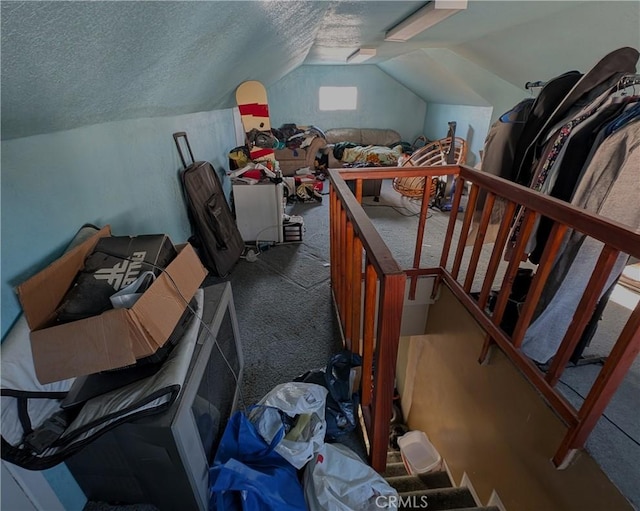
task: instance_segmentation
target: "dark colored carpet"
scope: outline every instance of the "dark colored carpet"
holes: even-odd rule
[[[253,405],[278,384],[288,382],[310,370],[325,367],[331,355],[343,349],[339,326],[333,309],[330,282],[328,196],[324,196],[323,203],[297,203],[287,208],[289,214],[302,216],[304,220],[303,242],[272,246],[262,250],[255,263],[241,259],[228,278],[232,286],[245,362],[243,380],[243,398],[245,406]],[[365,459],[366,450],[360,433],[358,429],[352,433],[344,435],[339,440]],[[221,280],[211,276],[204,285]]]
[[[287,209],[288,214],[302,215],[306,224],[302,243],[273,246],[261,253],[256,262],[240,261],[229,276],[233,291],[245,361],[243,384],[244,401],[247,406],[258,401],[277,384],[286,382],[311,369],[324,367],[330,355],[342,348],[338,324],[333,311],[330,284],[328,195],[321,204],[297,204]],[[640,452],[637,414],[640,392],[640,358],[635,363],[605,413],[611,420],[601,418],[587,444],[587,449],[623,493],[636,505],[640,502]],[[403,269],[411,266],[420,203],[400,197],[385,180],[379,203],[365,197],[363,202],[376,227]],[[630,312],[614,304],[609,304],[591,345],[584,353],[605,355],[608,351]],[[423,242],[423,264],[436,265],[449,214],[431,210],[427,226],[428,235]],[[600,366],[584,366],[568,369],[562,378],[572,389],[560,383],[560,389],[577,405],[581,400],[576,391],[584,396]],[[357,432],[340,440],[362,456],[366,453],[360,436]],[[490,252],[486,246],[477,273],[482,274]],[[132,510],[133,506],[113,508],[103,507],[86,507],[91,511],[111,509]],[[205,286],[222,280],[209,276]],[[135,507],[141,511],[151,511],[152,507]],[[474,281],[474,289],[479,285]]]
[[[248,404],[257,401],[276,384],[286,381],[311,368],[324,366],[328,355],[341,347],[338,327],[333,310],[329,282],[329,232],[328,199],[327,195],[322,205],[296,204],[290,213],[302,215],[305,222],[304,240],[301,244],[276,246],[261,254],[255,263],[240,262],[230,277],[236,302],[245,356],[245,397]],[[637,358],[605,412],[587,442],[586,449],[634,506],[640,505],[640,437],[638,415],[640,400],[640,358]],[[411,268],[420,202],[403,197],[392,189],[391,180],[384,180],[379,202],[370,197],[363,198],[364,208],[401,267]],[[611,301],[605,309],[596,333],[584,355],[607,355],[630,314],[629,310]],[[423,246],[422,265],[437,265],[450,214],[430,209]],[[559,389],[575,405],[579,406],[587,392],[601,366],[586,365],[567,369],[562,379]],[[472,289],[478,289],[493,245],[484,245]],[[345,443],[357,451],[364,452],[358,439],[345,439]],[[493,286],[497,289],[507,264],[503,261]],[[462,265],[464,269],[471,251],[466,249]],[[454,239],[458,236],[462,217],[460,213]],[[465,274],[463,270],[458,279],[463,281]],[[453,248],[449,258],[450,265],[453,257]]]

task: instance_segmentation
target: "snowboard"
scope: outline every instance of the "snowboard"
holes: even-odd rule
[[[271,127],[270,123],[266,89],[262,83],[258,81],[245,81],[236,90],[236,101],[238,106],[250,153],[251,159],[255,161],[275,160],[274,152],[271,143],[274,139],[271,133]]]

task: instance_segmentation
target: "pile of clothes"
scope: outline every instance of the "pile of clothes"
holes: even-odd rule
[[[278,128],[273,128],[268,131],[262,131],[253,129],[247,133],[248,143],[252,146],[273,149],[282,149],[286,148],[293,149],[303,148],[309,145],[313,139],[318,136],[325,138],[324,132],[320,129],[314,126],[300,127],[292,123],[287,123]]]
[[[277,148],[285,148],[294,149],[307,147],[315,137],[326,138],[325,134],[320,128],[313,126],[300,127],[292,123],[287,123],[276,129],[272,127],[271,132],[283,146]]]
[[[403,144],[399,143],[391,147],[374,145],[363,146],[348,142],[341,142],[329,147],[333,152],[334,157],[344,163],[354,166],[361,164],[368,164],[368,166],[396,166],[400,157],[406,153],[407,149]]]

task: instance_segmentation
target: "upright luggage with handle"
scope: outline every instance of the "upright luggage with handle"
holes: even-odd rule
[[[188,240],[198,251],[203,264],[211,271],[218,276],[226,276],[238,260],[244,249],[244,243],[227,202],[219,179],[214,169],[209,162],[195,160],[185,131],[172,134],[184,168],[180,173],[180,177],[187,206],[188,214],[192,229],[192,237]],[[191,159],[191,164],[187,165],[180,142],[182,138]]]

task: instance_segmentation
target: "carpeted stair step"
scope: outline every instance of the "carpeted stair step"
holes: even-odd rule
[[[400,485],[402,489],[396,488],[398,492],[423,489],[444,488],[453,486],[446,471],[439,471],[421,474],[414,476],[409,475],[403,462],[399,451],[393,450],[389,450],[387,454],[387,465],[385,471],[381,474],[394,487],[394,483]]]
[[[402,462],[400,451],[390,450],[387,455],[387,464]]]
[[[410,511],[422,509],[427,509],[431,511],[474,509],[477,507],[472,495],[467,488],[440,488],[418,491],[405,492],[399,493],[400,499],[399,511]],[[428,506],[425,508],[424,503]]]
[[[388,461],[385,471],[381,475],[385,478],[390,477],[394,477],[403,475],[407,475],[407,472],[403,463],[399,462],[389,463]]]
[[[385,478],[390,485],[399,493],[423,490],[443,488],[449,488],[452,486],[447,473],[443,471],[438,471],[425,474],[421,474],[413,476],[406,474],[395,476],[386,476]]]

